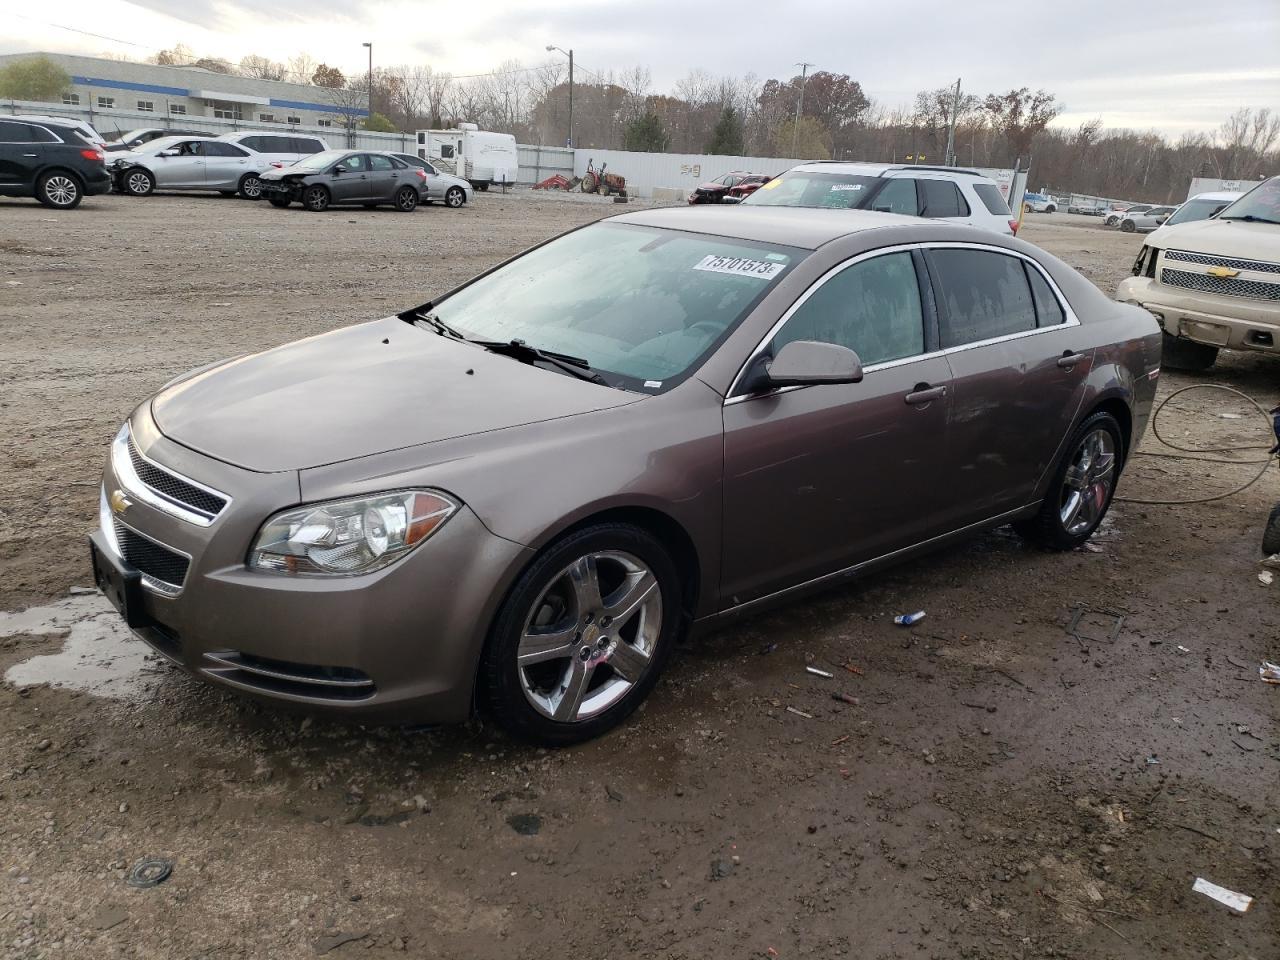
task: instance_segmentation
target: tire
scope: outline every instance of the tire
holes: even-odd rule
[[[328,208],[331,199],[328,189],[321,185],[307,186],[302,195],[302,204],[308,210],[314,212],[323,212]]]
[[[284,197],[269,197],[269,203],[273,206],[279,208],[288,208],[291,204],[291,199]]]
[[[1163,332],[1162,337],[1162,365],[1170,369],[1191,372],[1201,372],[1210,368],[1215,363],[1219,348],[1210,345],[1206,345],[1181,337],[1175,337]]]
[[[445,198],[445,204],[451,208],[460,208],[465,202],[465,192],[461,187],[453,186],[446,191]]]
[[[1115,226],[1119,219],[1113,216],[1109,216],[1105,219],[1104,224],[1106,226]]]
[[[608,184],[602,181],[599,184],[596,191],[598,195],[606,197],[609,195],[610,191]]]
[[[417,207],[419,195],[416,188],[409,186],[404,186],[396,193],[394,203],[395,209],[400,212],[411,212]]]
[[[1280,503],[1271,510],[1262,540],[1262,550],[1265,555],[1270,556],[1280,552]]]
[[[1126,219],[1120,222],[1120,231],[1127,233],[1132,233],[1136,231],[1136,226],[1134,221]]]
[[[70,210],[79,205],[83,197],[83,186],[75,175],[63,170],[54,170],[43,173],[37,180],[35,192],[36,198],[44,205],[53,209]]]
[[[1046,207],[1045,212],[1049,214],[1057,213],[1056,212],[1057,209],[1055,205],[1051,204]]]
[[[238,184],[237,192],[241,197],[255,201],[261,199],[262,189],[260,179],[257,174],[250,173],[242,176]]]
[[[682,622],[681,587],[674,562],[662,544],[646,530],[627,524],[602,522],[568,535],[544,550],[521,575],[494,619],[479,672],[483,703],[512,736],[547,745],[560,746],[586,741],[618,725],[638,707],[652,689],[670,655]],[[609,604],[629,606],[629,611],[608,616]],[[521,652],[536,659],[521,666]]]
[[[1125,453],[1123,435],[1119,424],[1111,414],[1099,411],[1088,417],[1073,434],[1058,465],[1039,513],[1034,517],[1014,524],[1015,530],[1023,537],[1046,549],[1059,551],[1075,549],[1088,540],[1107,513],[1124,463]]]
[[[135,168],[125,172],[122,179],[123,190],[131,196],[140,197],[148,196],[154,192],[155,186],[155,178],[149,171],[143,168]]]

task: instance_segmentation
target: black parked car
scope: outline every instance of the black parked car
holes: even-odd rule
[[[31,196],[48,206],[59,209],[71,209],[79,204],[83,196],[110,192],[111,182],[103,152],[82,139],[71,126],[62,126],[50,121],[19,120],[0,118],[0,196]]]
[[[426,173],[384,152],[347,150],[325,150],[281,168],[269,170],[261,174],[261,196],[277,207],[287,207],[294,201],[300,201],[306,209],[317,212],[325,210],[332,204],[358,204],[370,208],[383,204],[393,204],[397,210],[408,212],[416,209]]]

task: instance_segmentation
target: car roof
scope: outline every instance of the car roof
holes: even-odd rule
[[[791,168],[788,172],[795,171],[856,174],[879,177],[891,172],[908,171],[932,172],[966,176],[987,179],[985,175],[974,169],[923,164],[904,164],[825,160],[826,161],[810,161]]]
[[[609,219],[619,222],[809,249],[815,249],[831,241],[875,229],[898,226],[925,226],[932,222],[916,217],[858,210],[736,205],[695,205],[687,207],[671,207],[628,213]]]

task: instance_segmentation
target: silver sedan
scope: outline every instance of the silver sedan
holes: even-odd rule
[[[1140,212],[1125,212],[1119,221],[1119,229],[1124,232],[1151,232],[1164,223],[1174,212],[1177,208],[1173,206],[1156,206]]]
[[[473,191],[471,184],[464,179],[440,170],[430,162],[413,154],[403,153],[391,154],[406,163],[424,170],[426,174],[426,179],[420,191],[420,198],[423,203],[438,201],[452,208],[458,208],[471,200]]]

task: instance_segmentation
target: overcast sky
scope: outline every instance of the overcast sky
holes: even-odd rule
[[[600,71],[647,65],[657,91],[664,91],[695,66],[717,74],[786,78],[799,72],[795,62],[807,59],[817,69],[852,75],[872,99],[890,106],[909,104],[917,90],[963,80],[965,90],[979,94],[1023,86],[1053,91],[1064,110],[1057,123],[1070,126],[1100,116],[1107,126],[1157,129],[1174,136],[1186,130],[1212,130],[1237,106],[1280,108],[1280,0],[1122,2],[1118,0],[1002,0],[876,0],[750,0],[697,4],[682,0],[493,0],[481,3],[409,0],[63,0],[44,9],[29,3],[5,13],[0,53],[40,50],[98,55],[108,52],[139,58],[182,41],[201,54],[234,60],[253,52],[283,61],[302,50],[349,73],[365,69],[364,40],[373,42],[375,64],[421,63],[459,75],[483,72],[510,58],[532,65],[548,62],[547,43],[570,48],[583,68]],[[16,8],[19,0],[0,0],[0,6]]]

